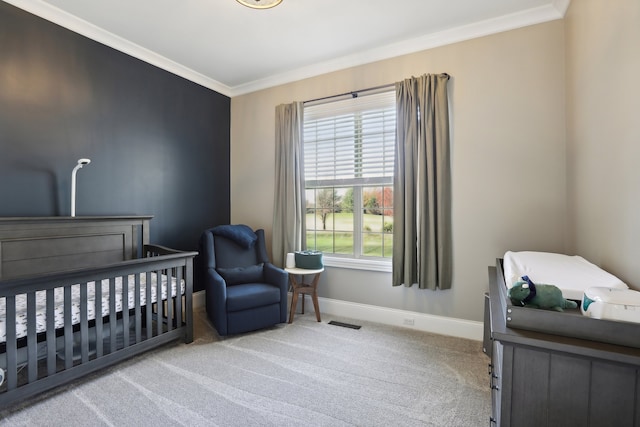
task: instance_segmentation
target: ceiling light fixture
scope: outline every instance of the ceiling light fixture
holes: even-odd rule
[[[248,7],[255,9],[266,9],[274,7],[280,4],[283,0],[236,0],[241,4]]]

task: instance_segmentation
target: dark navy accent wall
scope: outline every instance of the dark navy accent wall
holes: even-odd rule
[[[70,216],[71,173],[79,158],[88,157],[92,163],[77,172],[76,216],[150,214],[155,216],[151,223],[151,242],[182,249],[197,249],[198,235],[207,228],[230,221],[229,174],[230,98],[63,28],[0,1],[0,216]]]

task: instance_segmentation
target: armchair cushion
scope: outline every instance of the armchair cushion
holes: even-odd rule
[[[223,277],[227,285],[234,285],[255,282],[261,282],[263,279],[263,263],[260,264],[242,267],[224,268],[216,268],[217,272]]]
[[[281,299],[280,288],[268,284],[260,283],[248,283],[235,286],[231,286],[227,288],[227,302],[226,307],[229,312],[235,312],[279,303]]]

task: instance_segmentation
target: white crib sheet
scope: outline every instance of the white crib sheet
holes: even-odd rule
[[[27,294],[18,294],[16,298],[16,332],[17,338],[25,337],[27,333]],[[36,291],[36,333],[46,332],[46,291]],[[56,329],[64,327],[64,288],[55,288],[54,293],[54,321]],[[72,294],[71,315],[73,325],[80,323],[80,284],[71,285]],[[89,320],[95,320],[95,282],[87,282],[87,312]],[[101,283],[102,298],[101,317],[109,315],[110,306],[109,295],[109,279],[103,279]],[[6,339],[6,298],[0,298],[0,343],[4,343]],[[135,308],[135,275],[128,275],[128,296],[127,309]],[[115,282],[116,294],[116,312],[121,312],[123,308],[122,277],[116,277]],[[147,304],[146,291],[146,273],[140,273],[140,306]],[[157,275],[154,271],[151,275],[151,303],[157,302]],[[168,277],[161,274],[161,300],[167,300],[167,287]],[[175,277],[171,277],[171,295],[176,296],[177,281]],[[180,295],[184,294],[184,280],[180,287]]]

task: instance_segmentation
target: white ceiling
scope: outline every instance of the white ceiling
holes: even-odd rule
[[[280,84],[328,72],[489,34],[562,18],[571,0],[285,0],[274,9],[252,10],[232,0],[3,0],[9,3],[98,41],[146,61],[231,97]]]

